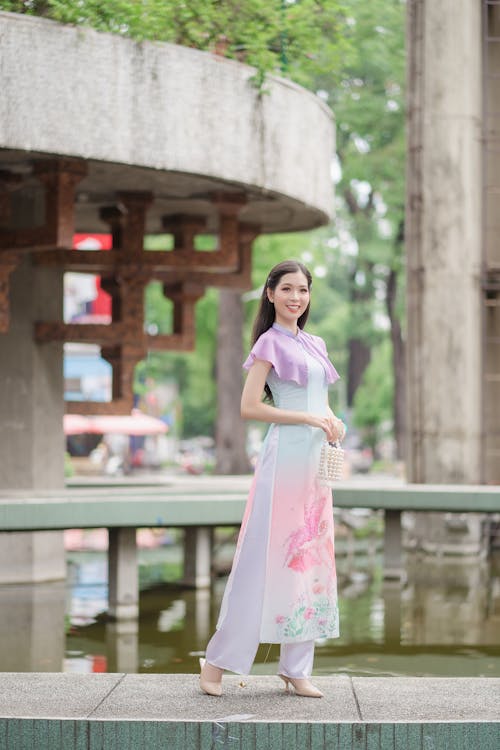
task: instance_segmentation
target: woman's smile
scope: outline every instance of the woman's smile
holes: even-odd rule
[[[298,271],[293,273],[284,274],[274,290],[268,290],[268,296],[270,300],[274,305],[276,322],[296,332],[297,322],[298,318],[303,314],[309,304],[310,298],[310,294],[306,277],[302,272]]]

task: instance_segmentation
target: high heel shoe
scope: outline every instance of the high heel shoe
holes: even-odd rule
[[[219,697],[222,695],[222,688],[221,681],[216,682],[207,680],[203,674],[206,663],[206,659],[200,658],[199,661],[201,669],[199,680],[200,687],[203,692],[207,694],[212,696]]]
[[[282,674],[277,675],[285,682],[285,690],[288,694],[290,691],[290,684],[293,686],[295,694],[304,697],[320,698],[323,697],[323,693],[318,689],[306,678],[292,678]]]

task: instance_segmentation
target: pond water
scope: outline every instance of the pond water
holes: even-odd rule
[[[138,672],[147,673],[197,672],[199,659],[214,628],[226,579],[218,577],[211,591],[189,591],[164,579],[174,579],[179,574],[182,549],[177,543],[140,551],[141,598],[138,623],[108,623],[102,614],[107,608],[106,553],[102,551],[68,552],[69,575],[67,584],[61,583],[0,587],[0,671]],[[369,554],[340,555],[338,560],[341,638],[317,643],[314,674],[472,676],[500,676],[500,553],[486,559],[440,558],[410,555],[406,562],[406,580],[403,584],[383,582],[381,572],[381,557],[374,543]],[[269,675],[276,672],[279,645],[261,645],[252,672]],[[222,553],[226,565],[232,554],[229,546]]]

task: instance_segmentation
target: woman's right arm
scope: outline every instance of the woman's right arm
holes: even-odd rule
[[[253,419],[269,423],[286,424],[304,424],[323,429],[328,440],[334,440],[336,430],[333,420],[329,415],[324,417],[313,415],[306,412],[282,409],[262,402],[262,396],[264,389],[266,378],[271,368],[271,363],[263,360],[255,360],[249,371],[243,390],[241,400],[241,415],[243,419]]]

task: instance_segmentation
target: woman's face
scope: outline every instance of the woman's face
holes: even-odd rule
[[[291,329],[295,329],[297,325],[297,321],[307,308],[310,300],[310,293],[308,287],[307,279],[301,271],[284,274],[280,279],[275,290],[267,289],[268,299],[274,304],[275,312],[275,319],[277,323]]]

